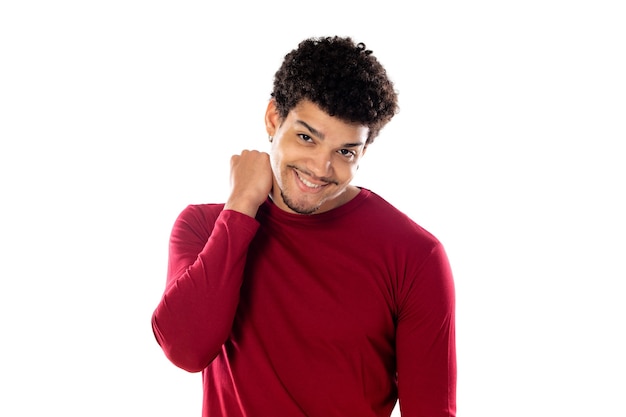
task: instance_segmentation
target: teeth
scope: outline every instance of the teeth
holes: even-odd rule
[[[298,178],[308,187],[313,188],[318,188],[322,186],[322,185],[312,183],[303,178],[298,174]]]

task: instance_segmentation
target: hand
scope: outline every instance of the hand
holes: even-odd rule
[[[235,210],[252,217],[255,217],[259,207],[267,198],[272,189],[273,179],[273,175],[270,163],[269,154],[253,150],[245,150],[239,155],[233,155],[231,158],[231,194],[225,205],[225,209]]]

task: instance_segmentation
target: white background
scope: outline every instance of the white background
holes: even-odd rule
[[[399,92],[401,111],[369,150],[355,182],[379,193],[443,240],[456,276],[458,306],[459,417],[623,415],[624,359],[625,202],[626,16],[615,1],[321,1],[211,2],[189,1],[6,1],[0,7],[0,275],[0,377],[2,384],[0,416],[200,416],[201,376],[177,369],[167,361],[152,336],[149,319],[164,287],[168,234],[176,216],[188,203],[223,202],[228,192],[228,159],[242,148],[266,149],[263,116],[274,73],[285,54],[308,36],[349,35],[367,45],[385,65]]]

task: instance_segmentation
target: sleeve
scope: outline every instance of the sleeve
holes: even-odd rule
[[[248,248],[259,226],[255,219],[234,211],[226,210],[220,211],[212,226],[212,220],[203,215],[196,206],[190,205],[180,214],[173,227],[170,239],[168,271],[165,291],[152,316],[152,326],[155,337],[169,360],[177,366],[190,372],[198,372],[205,368],[217,355],[230,333],[239,300],[239,293],[242,282]]]
[[[413,274],[402,294],[399,307],[396,340],[398,390],[400,410],[402,417],[456,417],[456,358],[455,335],[455,293],[452,273],[447,256],[441,244],[437,243],[429,255]]]

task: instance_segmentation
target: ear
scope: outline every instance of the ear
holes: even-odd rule
[[[274,99],[271,99],[268,104],[265,115],[265,123],[267,134],[271,137],[275,136],[276,131],[280,124],[280,120]]]

